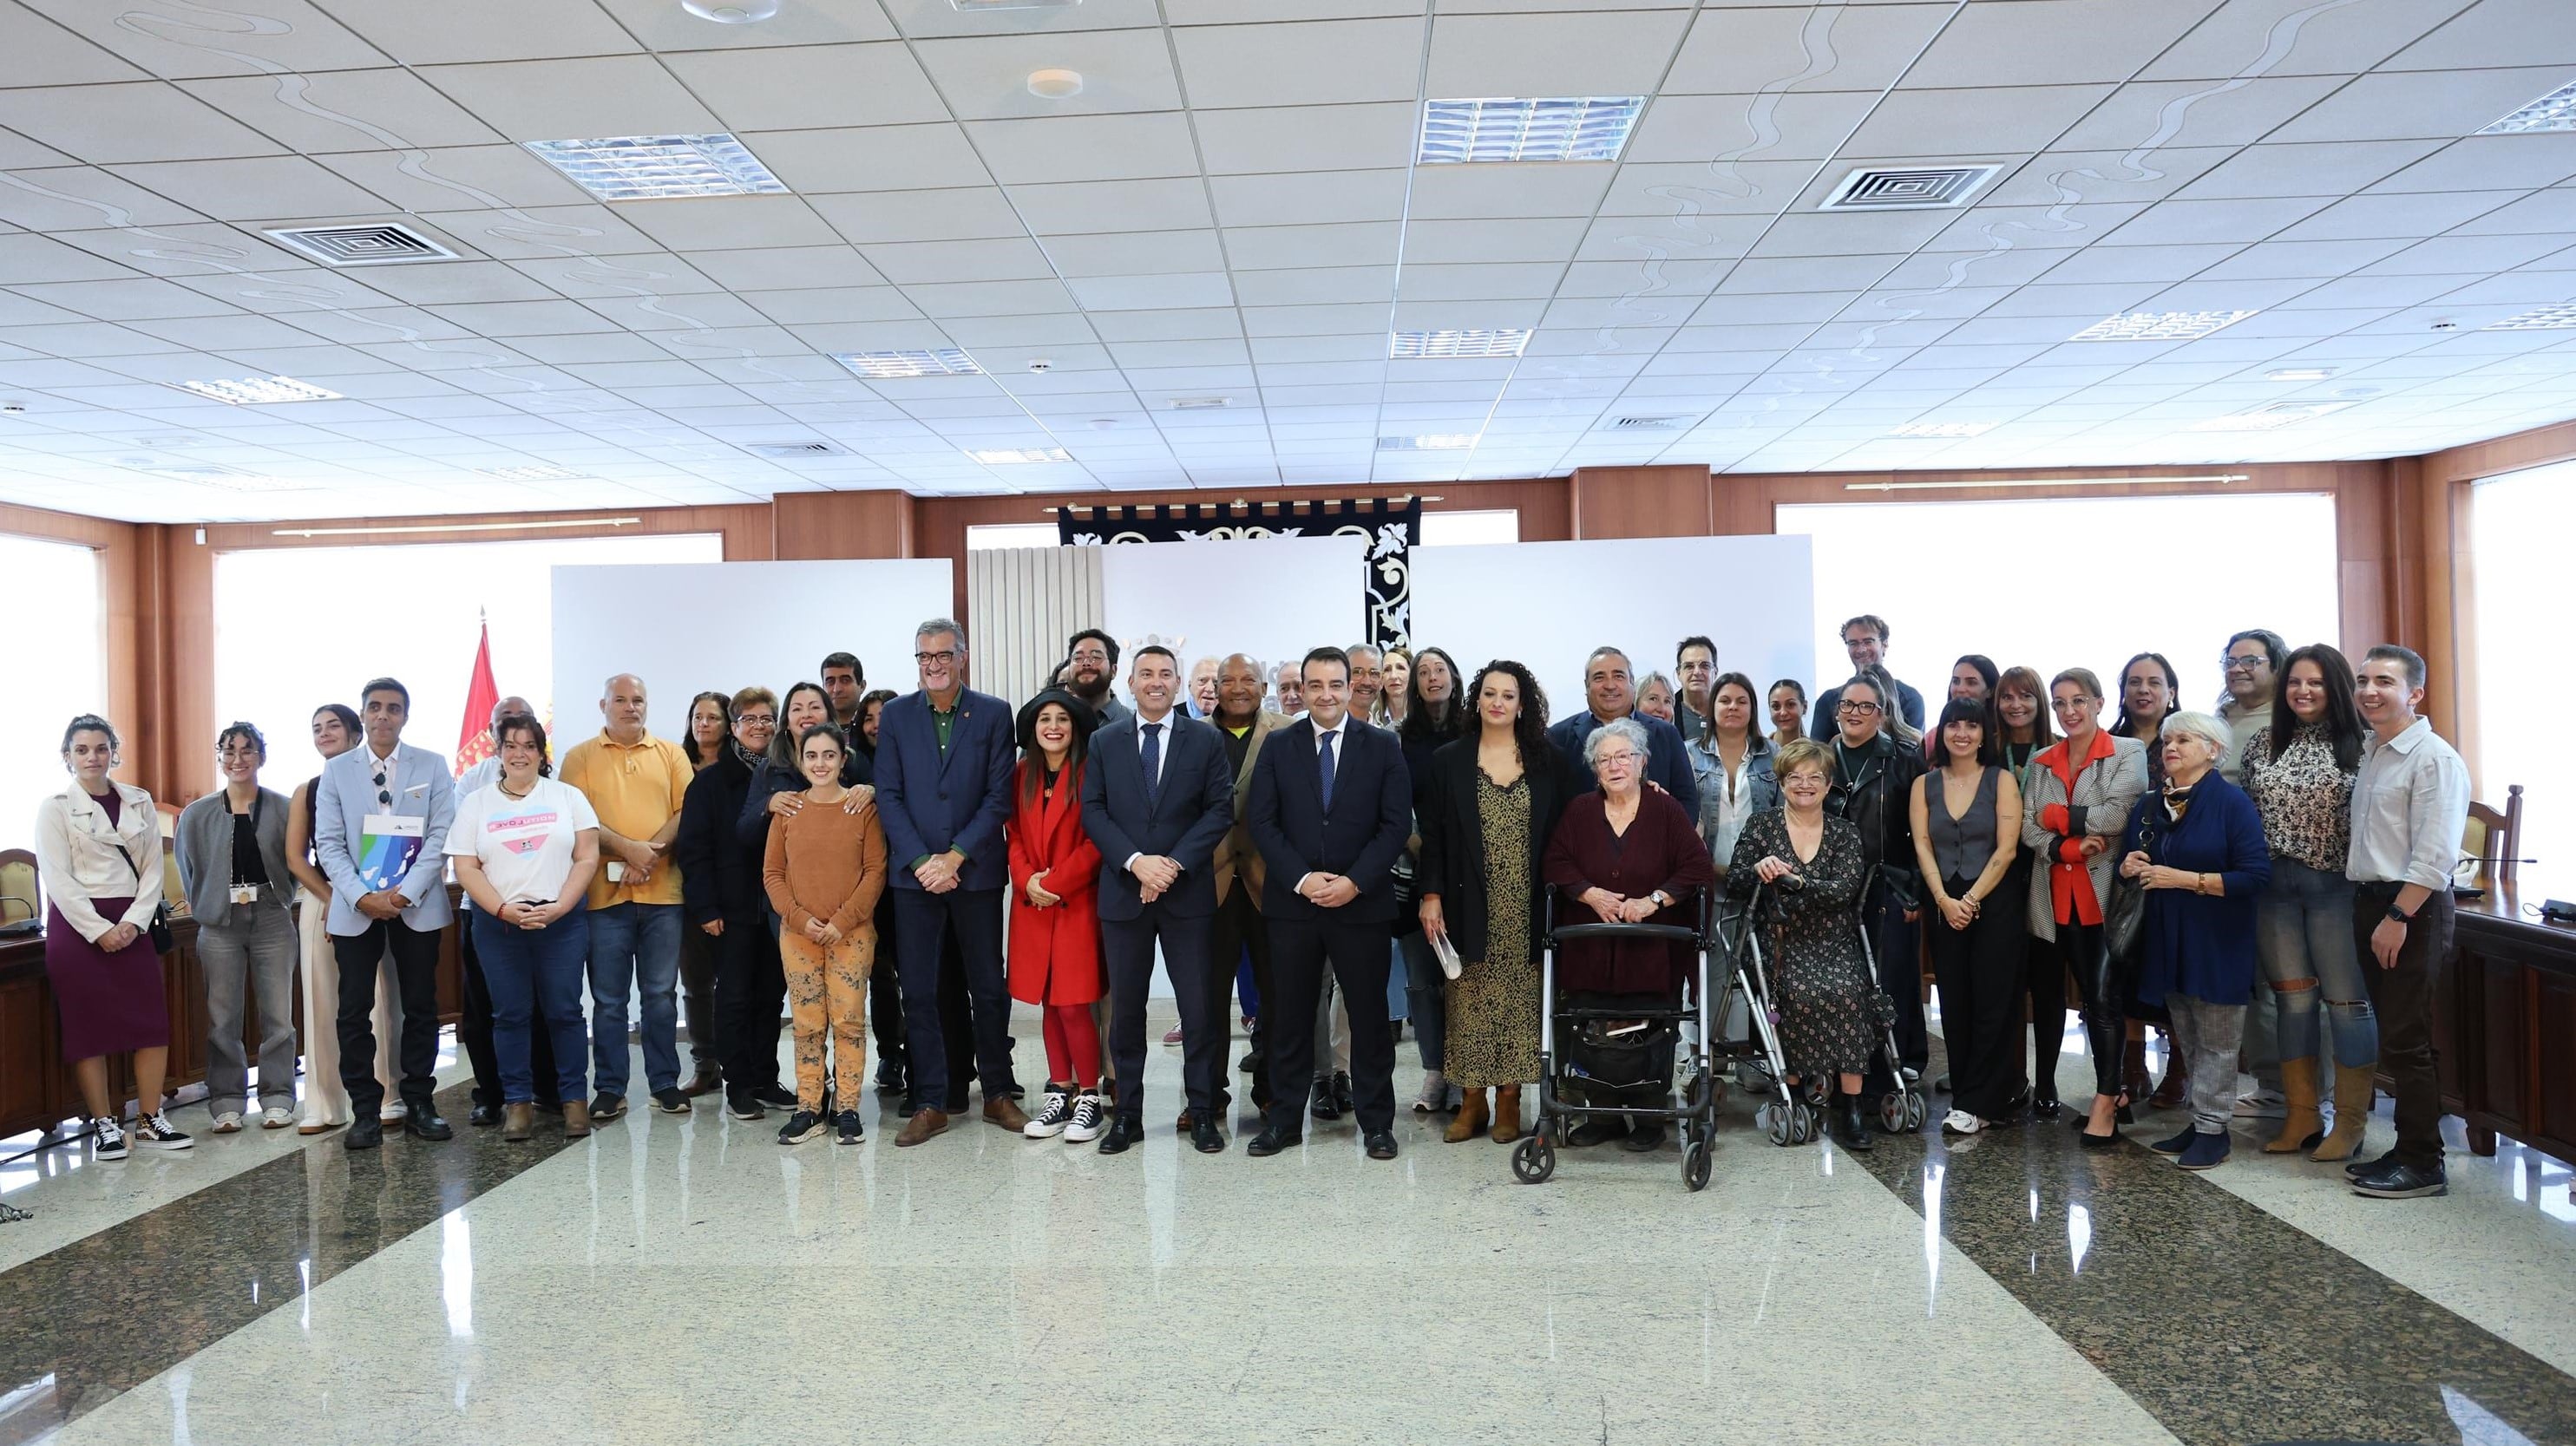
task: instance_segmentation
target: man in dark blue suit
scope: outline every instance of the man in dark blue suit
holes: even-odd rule
[[[1554,723],[1547,731],[1548,738],[1567,761],[1583,792],[1597,789],[1593,771],[1584,758],[1585,742],[1602,723],[1624,717],[1639,724],[1649,735],[1647,780],[1674,798],[1694,820],[1700,817],[1700,802],[1695,775],[1680,731],[1672,724],[1637,712],[1635,690],[1629,659],[1616,647],[1594,649],[1585,666],[1586,708]]]
[[[881,712],[876,771],[877,807],[885,831],[908,1050],[920,1106],[895,1139],[898,1146],[914,1146],[947,1129],[948,1062],[937,999],[942,944],[953,930],[966,971],[986,1119],[1017,1134],[1028,1118],[1016,1103],[1010,1056],[1010,1005],[1003,968],[1002,921],[1009,871],[1003,828],[1011,809],[1015,747],[1012,710],[1002,699],[964,687],[967,641],[962,625],[944,617],[924,622],[915,632],[920,691],[888,701]]]
[[[1347,1003],[1351,1031],[1354,1110],[1370,1158],[1394,1158],[1393,1040],[1385,1007],[1396,896],[1392,867],[1405,849],[1411,822],[1411,784],[1395,735],[1349,717],[1350,663],[1343,650],[1322,647],[1307,654],[1301,673],[1306,714],[1273,734],[1256,762],[1247,803],[1249,833],[1267,868],[1262,901],[1272,940],[1272,981],[1262,1006],[1273,1098],[1264,1128],[1247,1148],[1254,1157],[1273,1155],[1299,1141],[1315,1066],[1315,1018],[1323,971],[1328,963]]]
[[[1173,711],[1182,682],[1175,656],[1165,647],[1150,644],[1136,653],[1129,681],[1135,712],[1103,726],[1093,737],[1083,783],[1080,819],[1101,855],[1097,901],[1111,1006],[1111,1052],[1119,1088],[1117,1117],[1099,1145],[1100,1153],[1121,1153],[1141,1139],[1146,1051],[1145,1011],[1158,939],[1173,986],[1183,1034],[1188,1128],[1195,1149],[1209,1154],[1223,1151],[1224,1074],[1230,1033],[1225,1012],[1226,983],[1210,960],[1215,911],[1214,854],[1232,823],[1233,774],[1216,728]]]

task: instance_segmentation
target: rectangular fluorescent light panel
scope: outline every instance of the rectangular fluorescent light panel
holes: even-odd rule
[[[2493,135],[2576,130],[2576,82],[2570,82],[2517,109],[2480,130],[2477,134]]]
[[[1390,356],[1395,359],[1481,357],[1518,357],[1532,335],[1528,328],[1503,328],[1499,329],[1453,329],[1394,332]]]
[[[478,475],[497,480],[516,482],[558,481],[582,479],[588,475],[564,468],[550,465],[523,465],[476,469]]]
[[[830,353],[831,358],[862,379],[895,379],[939,375],[981,375],[981,369],[966,352],[954,348],[872,351]]]
[[[2576,328],[2576,302],[2537,309],[2512,316],[2485,325],[2481,330],[2509,331],[2565,329]]]
[[[733,135],[719,133],[696,135],[639,136],[528,142],[525,147],[600,198],[611,201],[786,192],[789,188],[768,171]]]
[[[2214,418],[2195,424],[2190,430],[2201,432],[2263,432],[2277,429],[2342,409],[2352,403],[2338,402],[2299,402],[2279,403],[2251,412]]]
[[[966,455],[975,462],[986,465],[1002,465],[1032,463],[1069,463],[1072,459],[1063,448],[1031,448],[1027,449],[968,449]]]
[[[2274,369],[2264,374],[2267,380],[2286,382],[2313,381],[2328,379],[2336,375],[2339,369],[2332,367],[2294,367]]]
[[[1479,440],[1478,434],[1428,434],[1413,436],[1383,436],[1378,439],[1377,448],[1382,451],[1424,450],[1461,450],[1474,448]]]
[[[342,394],[282,376],[237,379],[195,380],[178,383],[181,388],[204,397],[234,405],[253,405],[342,399]]]
[[[1643,108],[1643,96],[1618,97],[1437,99],[1426,101],[1416,161],[1427,164],[1605,161],[1617,159]]]
[[[1887,435],[1897,438],[1933,439],[1953,439],[1977,437],[1993,429],[1998,424],[1989,422],[1922,422],[1905,424],[1894,429]]]
[[[2131,313],[2105,319],[2072,335],[2070,342],[2192,340],[2202,338],[2257,313],[2253,310]]]

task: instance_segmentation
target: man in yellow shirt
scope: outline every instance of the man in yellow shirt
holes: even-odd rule
[[[601,868],[593,875],[588,894],[595,1096],[590,1109],[594,1122],[623,1114],[631,1065],[630,996],[641,993],[641,1039],[651,1097],[665,1113],[689,1113],[690,1105],[678,1082],[676,991],[682,908],[681,878],[671,854],[685,791],[695,771],[678,745],[646,732],[646,684],[631,673],[609,678],[600,706],[605,722],[602,732],[567,749],[557,770],[561,781],[583,793],[598,816]]]

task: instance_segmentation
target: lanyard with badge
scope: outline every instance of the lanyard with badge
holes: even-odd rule
[[[248,906],[257,904],[261,890],[261,885],[243,881],[240,876],[238,849],[230,851],[232,880],[229,889],[229,902],[235,906]],[[259,834],[259,826],[265,803],[265,792],[255,793],[250,818],[255,848]]]

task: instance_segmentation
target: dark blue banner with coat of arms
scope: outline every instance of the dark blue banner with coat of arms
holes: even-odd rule
[[[1422,501],[1419,497],[1305,502],[1211,503],[1129,506],[1065,507],[1056,512],[1061,545],[1097,545],[1287,537],[1358,536],[1367,542],[1362,598],[1365,634],[1380,648],[1410,646],[1411,548],[1421,540]]]

